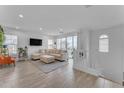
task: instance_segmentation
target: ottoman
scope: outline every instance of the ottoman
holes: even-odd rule
[[[41,61],[45,63],[50,63],[55,61],[55,57],[50,55],[41,55],[40,58]]]

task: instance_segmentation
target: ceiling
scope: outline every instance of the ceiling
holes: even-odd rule
[[[104,5],[87,6],[81,5],[66,5],[68,6],[62,5],[57,5],[59,6],[51,5],[53,6],[47,5],[37,5],[13,6],[2,6],[1,4],[0,9],[0,24],[11,28],[15,28],[21,31],[21,30],[33,32],[36,32],[40,34],[52,35],[56,35],[61,34],[58,32],[62,32],[66,33],[74,31],[76,31],[76,29],[85,28],[87,28],[96,29],[109,27],[114,25],[123,24],[124,22],[124,6],[120,6],[108,5],[110,6]],[[20,19],[19,14],[23,14],[23,18],[21,18]],[[41,30],[39,29],[42,28]]]

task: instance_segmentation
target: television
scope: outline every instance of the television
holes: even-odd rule
[[[30,38],[30,45],[33,46],[42,46],[42,39],[38,39]]]

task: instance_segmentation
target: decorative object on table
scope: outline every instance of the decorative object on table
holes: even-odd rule
[[[28,58],[28,48],[29,47],[25,46],[24,51],[24,56],[27,61]]]
[[[9,48],[8,50],[7,45],[3,45],[2,51],[2,55],[8,56],[9,54]]]
[[[18,61],[24,61],[25,60],[24,57],[24,49],[22,48],[18,48]]]
[[[28,56],[28,52],[27,54],[28,50],[27,46],[26,45],[25,48],[18,48],[18,61],[23,61],[27,60]]]

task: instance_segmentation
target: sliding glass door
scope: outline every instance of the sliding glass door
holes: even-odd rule
[[[66,50],[66,38],[62,38],[61,41],[61,48],[62,50]]]
[[[77,36],[67,36],[69,37],[65,37],[57,39],[57,49],[66,50],[68,54],[68,58],[72,59],[73,57],[73,51],[77,49]]]
[[[73,57],[73,38],[71,37],[67,37],[67,49],[68,57],[71,58]]]
[[[73,47],[76,51],[77,47],[77,36],[73,36]]]
[[[61,49],[61,39],[57,39],[57,49]]]

